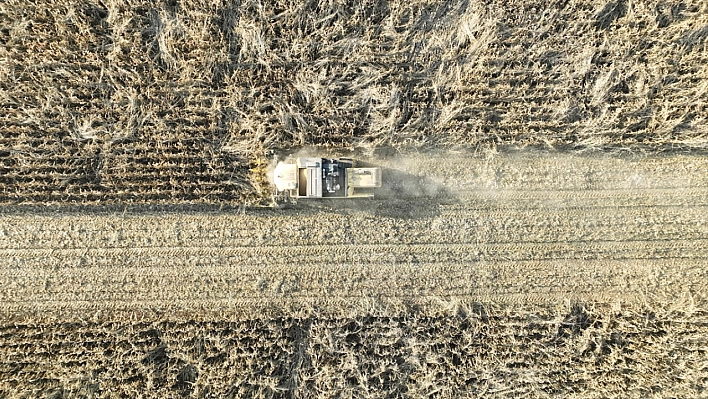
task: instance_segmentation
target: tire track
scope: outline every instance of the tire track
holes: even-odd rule
[[[586,281],[580,288],[620,289],[627,290],[641,286],[640,281],[662,276],[656,283],[670,288],[668,283],[682,279],[686,285],[674,288],[681,290],[705,284],[707,271],[700,260],[675,259],[653,260],[574,260],[458,263],[388,264],[381,264],[374,268],[361,269],[352,264],[337,265],[319,264],[291,266],[285,273],[281,266],[266,266],[260,269],[243,266],[207,266],[185,270],[184,266],[106,268],[90,267],[68,271],[59,275],[43,269],[28,269],[21,275],[4,275],[4,285],[9,289],[2,296],[6,303],[23,302],[27,300],[8,294],[16,287],[34,291],[46,300],[59,300],[59,297],[85,294],[116,295],[141,294],[162,297],[190,297],[190,293],[199,297],[204,296],[203,287],[209,287],[211,297],[228,298],[235,296],[280,296],[340,291],[340,295],[351,296],[353,292],[369,295],[394,295],[399,287],[413,287],[426,295],[460,295],[474,293],[482,289],[488,292],[509,290],[520,291],[527,289],[539,293],[552,289],[574,292],[578,281]],[[160,291],[163,285],[181,287],[175,291]],[[64,290],[66,283],[76,287],[69,292]],[[357,289],[347,293],[347,288],[356,283]]]
[[[330,256],[335,256],[339,259],[362,260],[384,254],[412,255],[439,254],[449,254],[453,255],[468,254],[477,255],[488,254],[491,260],[499,260],[505,254],[515,254],[515,259],[521,260],[536,259],[557,259],[552,256],[557,253],[565,259],[582,259],[587,254],[602,256],[612,259],[654,259],[657,254],[669,258],[694,258],[703,253],[708,245],[708,239],[700,240],[604,241],[505,243],[419,244],[400,245],[396,244],[315,245],[228,247],[149,247],[127,248],[122,247],[57,249],[6,249],[0,252],[0,258],[23,259],[23,262],[34,260],[38,262],[44,259],[94,258],[115,259],[120,256],[138,259],[155,257],[168,258],[214,257],[230,257],[234,259],[251,259],[266,260],[281,259],[283,263],[289,263],[286,259],[301,259],[307,256],[316,259],[326,259]],[[523,257],[524,254],[537,256]]]
[[[391,244],[434,243],[459,243],[489,241],[566,241],[595,239],[632,240],[643,239],[701,239],[708,236],[708,209],[701,205],[689,207],[637,207],[626,209],[587,208],[577,209],[502,209],[450,208],[442,206],[437,214],[428,218],[408,218],[378,217],[374,214],[345,215],[334,211],[323,211],[318,214],[302,217],[287,217],[282,214],[272,217],[243,216],[230,214],[193,216],[184,221],[172,216],[151,215],[122,220],[114,215],[91,219],[56,219],[48,216],[34,223],[6,219],[0,234],[0,249],[43,248],[72,248],[110,247],[117,248],[171,246],[178,247],[199,245],[209,247],[221,246],[290,245],[297,242],[305,243],[319,236],[323,240],[334,240],[343,244],[368,243],[375,236],[369,228],[372,224],[380,226],[381,235],[375,238]],[[64,220],[70,225],[59,228]],[[54,226],[50,230],[43,226]]]

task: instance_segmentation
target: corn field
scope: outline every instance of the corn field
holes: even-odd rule
[[[0,1],[0,398],[699,398],[708,396],[708,156],[708,4],[704,1],[446,1],[112,0]],[[301,201],[295,206],[273,207],[269,175],[275,160],[291,155],[350,156],[383,169],[383,185],[369,201]]]

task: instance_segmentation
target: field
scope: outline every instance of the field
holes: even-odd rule
[[[474,4],[463,1],[280,2],[276,1],[6,1],[0,8],[0,398],[222,398],[429,397],[696,398],[708,396],[708,100],[708,4],[701,1],[490,1]],[[272,207],[268,174],[275,158],[295,153],[349,155],[383,168],[384,184],[373,200],[305,202],[281,208]]]

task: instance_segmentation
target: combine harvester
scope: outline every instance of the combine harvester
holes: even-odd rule
[[[382,181],[381,167],[356,167],[355,161],[350,158],[309,158],[288,159],[284,162],[279,162],[274,171],[274,181],[277,191],[277,196],[285,200],[289,200],[294,203],[299,199],[314,198],[370,198],[374,196],[373,189],[381,187]]]

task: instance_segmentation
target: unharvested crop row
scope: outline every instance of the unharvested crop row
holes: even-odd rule
[[[558,148],[647,150],[705,149],[706,105],[706,4],[691,2],[489,2],[473,5],[463,1],[390,1],[360,4],[267,1],[261,6],[223,1],[166,3],[113,1],[100,3],[84,0],[59,3],[8,1],[0,9],[0,138],[0,153],[17,177],[0,183],[0,202],[111,202],[131,200],[138,202],[255,202],[268,193],[263,166],[274,152],[308,145],[337,149],[354,149],[367,156],[387,147],[402,150],[457,147],[485,148],[536,145]],[[205,181],[223,184],[222,191],[196,193],[189,172],[171,167],[167,159],[178,153],[191,160]],[[158,194],[127,181],[124,171],[165,186]],[[36,180],[59,189],[52,193],[29,185],[27,179],[40,170],[49,175]],[[121,195],[122,188],[134,191],[133,199]]]
[[[377,397],[382,392],[392,395],[453,397],[457,396],[498,397],[507,395],[585,397],[597,394],[610,398],[636,395],[700,397],[705,391],[706,313],[702,303],[668,301],[634,305],[605,306],[579,303],[555,306],[458,306],[432,317],[412,311],[387,317],[367,316],[204,321],[192,321],[157,317],[147,321],[121,319],[108,322],[44,323],[0,325],[0,390],[6,397],[27,394],[44,397],[52,394],[97,396],[146,394],[154,396],[211,395],[223,397],[330,396],[343,392],[360,397]]]

